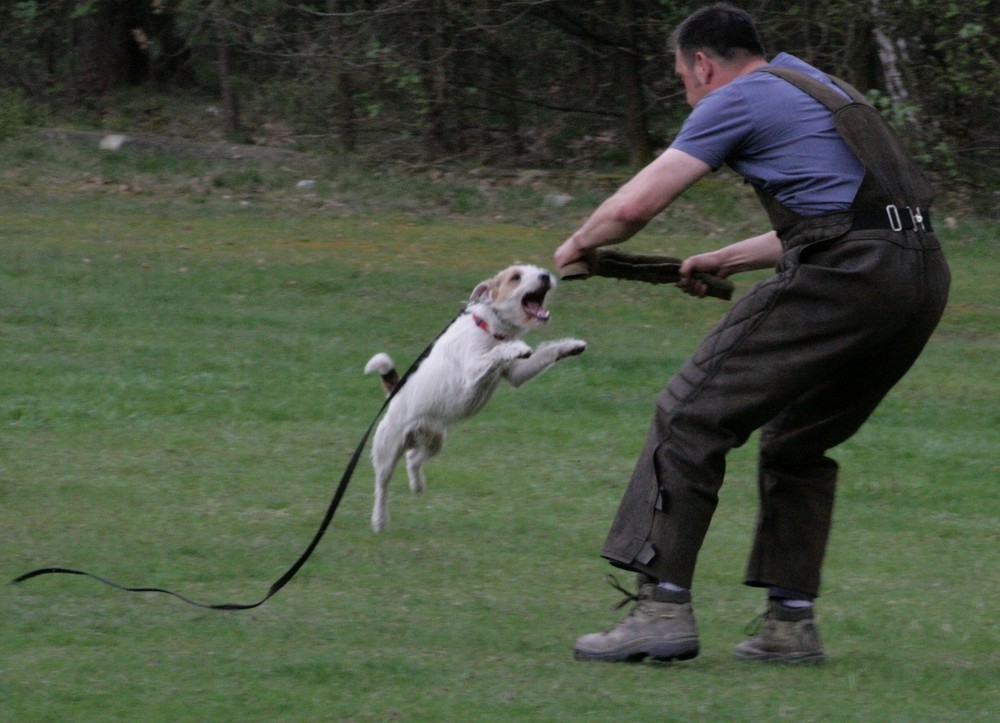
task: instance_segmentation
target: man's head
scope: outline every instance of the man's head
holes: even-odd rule
[[[719,3],[699,9],[682,22],[670,39],[675,53],[676,71],[684,83],[689,104],[694,106],[709,92],[727,83],[737,76],[764,63],[764,49],[752,17],[744,11],[726,3]]]

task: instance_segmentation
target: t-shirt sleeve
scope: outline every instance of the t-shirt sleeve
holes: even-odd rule
[[[753,129],[747,100],[739,90],[730,86],[725,86],[704,97],[691,112],[671,146],[701,160],[715,170],[721,167],[729,157],[743,145]]]

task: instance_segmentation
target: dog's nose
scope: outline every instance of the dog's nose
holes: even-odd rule
[[[551,285],[551,279],[550,274],[546,273],[542,273],[540,277],[541,283],[547,287]]]

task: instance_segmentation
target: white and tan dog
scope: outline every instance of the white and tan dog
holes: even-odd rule
[[[441,451],[448,427],[456,421],[473,416],[487,403],[503,378],[516,388],[537,376],[562,358],[583,353],[587,342],[575,339],[544,342],[534,350],[518,338],[530,329],[548,322],[550,314],[544,305],[546,295],[555,287],[555,279],[548,271],[531,265],[517,265],[476,286],[465,309],[435,342],[430,352],[391,402],[375,433],[372,445],[372,459],[375,475],[375,497],[371,520],[373,530],[380,533],[388,523],[387,486],[399,459],[405,454],[410,490],[416,493],[422,492],[426,484],[422,465]],[[387,390],[391,392],[399,382],[393,361],[387,354],[379,353],[365,365],[365,373],[379,372]]]

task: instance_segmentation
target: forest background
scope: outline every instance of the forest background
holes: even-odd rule
[[[688,110],[665,47],[672,28],[699,4],[659,0],[199,0],[17,0],[0,3],[0,140],[30,126],[56,125],[118,131],[167,133],[202,140],[220,139],[305,150],[334,158],[398,164],[458,162],[483,166],[574,170],[642,165],[668,144]],[[748,0],[741,5],[755,15],[769,53],[789,51],[860,87],[879,105],[945,190],[969,200],[978,212],[995,215],[1000,198],[1000,0],[892,0],[846,1]]]

